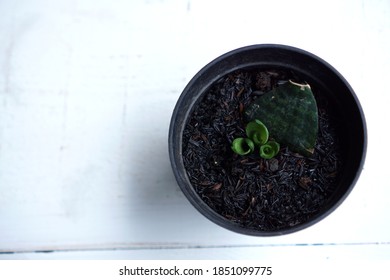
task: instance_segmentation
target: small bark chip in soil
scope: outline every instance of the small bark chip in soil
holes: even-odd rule
[[[311,85],[317,101],[319,113],[319,130],[314,156],[306,157],[294,153],[282,146],[278,155],[270,160],[264,160],[255,154],[240,156],[233,153],[230,147],[234,137],[245,137],[243,113],[246,106],[254,99],[289,79],[299,82],[303,82],[296,74],[282,70],[250,70],[235,72],[224,77],[212,86],[195,109],[183,133],[183,159],[190,180],[197,193],[211,208],[224,217],[242,226],[260,231],[272,231],[284,229],[303,223],[319,212],[335,189],[342,161],[340,145],[337,135],[336,123],[327,100],[322,97],[316,88]]]

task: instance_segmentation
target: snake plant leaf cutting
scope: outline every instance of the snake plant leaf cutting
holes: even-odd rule
[[[256,120],[253,121],[248,123],[246,127],[246,134],[249,138],[253,140],[254,144],[258,146],[265,144],[268,140],[269,134],[267,127],[260,121],[256,119]]]
[[[318,132],[318,111],[316,101],[309,85],[296,83],[290,80],[259,97],[246,107],[245,114],[247,121],[252,121],[256,119],[261,119],[274,139],[278,142],[289,147],[289,149],[302,155],[309,156],[313,154]]]
[[[255,147],[255,146],[252,140],[248,138],[236,138],[232,143],[232,150],[236,153],[240,155],[246,155],[254,151]]]
[[[260,147],[260,156],[264,158],[265,159],[270,159],[277,155],[280,149],[280,144],[274,141],[270,141],[265,144],[261,146]]]

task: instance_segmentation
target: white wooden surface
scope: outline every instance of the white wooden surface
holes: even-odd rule
[[[386,0],[336,1],[210,1],[204,0],[172,1],[155,0],[135,1],[87,0],[81,1],[1,0],[0,8],[0,259],[110,259],[283,258],[390,258],[390,224],[389,133],[386,122],[389,118],[390,28],[390,2]],[[218,227],[199,214],[188,202],[176,184],[170,166],[167,149],[168,126],[173,108],[184,86],[199,69],[216,57],[235,48],[256,43],[278,43],[296,46],[314,53],[326,60],[342,73],[356,91],[366,115],[369,137],[368,152],[365,167],[354,190],[341,207],[320,223],[306,230],[282,237],[260,238],[243,236]]]

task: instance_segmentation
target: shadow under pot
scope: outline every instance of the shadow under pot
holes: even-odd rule
[[[335,69],[322,59],[306,51],[289,46],[268,44],[249,46],[234,50],[215,59],[198,72],[184,89],[173,112],[169,132],[169,154],[174,174],[181,189],[192,205],[211,221],[227,229],[243,234],[259,236],[272,236],[292,233],[317,223],[338,207],[349,194],[359,177],[365,159],[367,136],[364,114],[357,98],[349,84]]]

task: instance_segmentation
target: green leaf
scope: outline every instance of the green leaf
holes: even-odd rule
[[[278,154],[280,150],[280,146],[278,142],[274,141],[270,141],[266,144],[270,145],[273,150],[274,150],[276,156]]]
[[[250,153],[254,151],[254,144],[252,140],[247,138],[237,138],[233,140],[232,147],[231,147],[234,152],[240,155],[245,155]]]
[[[267,127],[260,121],[256,119],[256,120],[249,122],[246,127],[246,135],[251,139],[252,139],[255,144],[255,145],[259,146],[264,144],[268,141],[269,133]]]
[[[269,142],[265,144],[260,147],[260,156],[265,159],[270,159],[277,155],[277,154],[279,151],[280,147],[278,143],[274,141],[269,141]]]
[[[260,119],[268,129],[271,136],[278,142],[289,147],[290,150],[308,156],[313,154],[318,132],[318,111],[316,101],[309,85],[307,84],[300,84],[290,81],[266,93],[255,100],[246,108],[245,113],[247,121],[252,121],[256,119]]]

